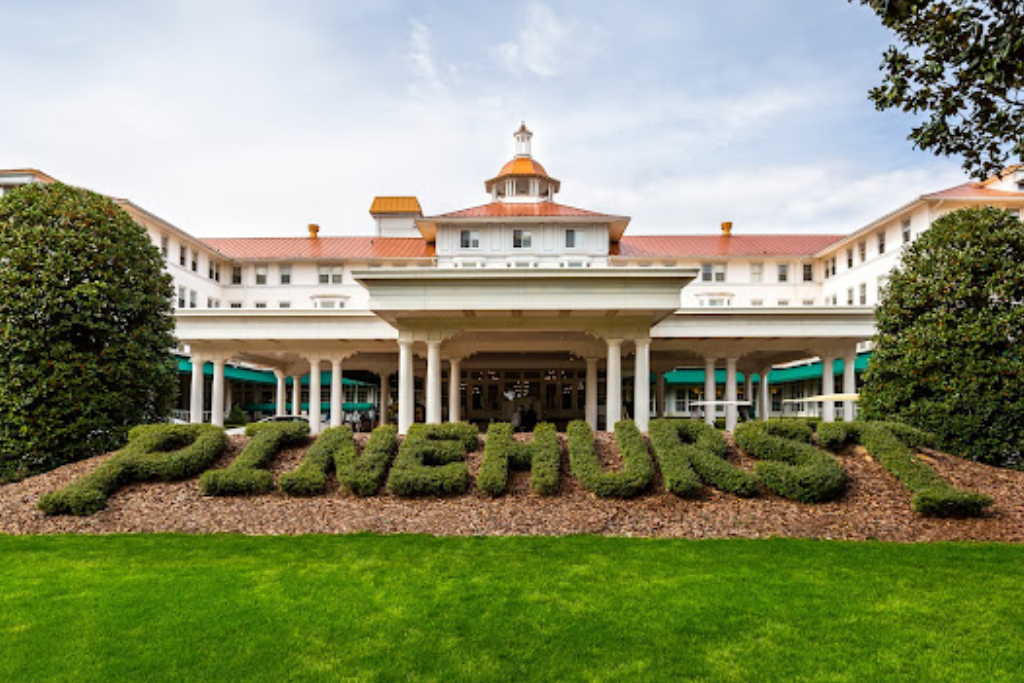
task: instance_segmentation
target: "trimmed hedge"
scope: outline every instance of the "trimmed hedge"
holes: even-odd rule
[[[819,442],[830,450],[839,451],[847,444],[859,442],[895,477],[912,493],[912,508],[924,516],[945,517],[978,517],[994,502],[988,496],[955,488],[919,458],[913,449],[917,447],[932,447],[936,440],[935,436],[915,428],[897,423],[866,421],[862,422],[824,424],[819,429]]]
[[[227,437],[221,428],[210,425],[161,425],[137,426],[130,431],[128,445],[91,473],[54,492],[44,495],[38,502],[38,508],[48,515],[71,514],[84,516],[93,514],[106,507],[107,498],[118,489],[129,483],[139,481],[174,481],[196,476],[211,466],[224,451]]]
[[[559,485],[560,452],[556,429],[553,424],[541,423],[533,431],[534,438],[532,442],[518,442],[514,440],[512,424],[506,423],[492,423],[488,429],[484,457],[477,475],[477,487],[489,496],[500,496],[507,489],[509,470],[531,470],[530,486],[539,495],[552,495],[558,491]]]
[[[278,485],[285,494],[292,496],[311,496],[320,494],[326,491],[328,476],[335,467],[335,461],[343,453],[350,451],[355,455],[355,447],[351,428],[346,426],[325,429],[318,437],[312,447],[308,450],[299,466],[292,471],[282,474],[278,481]]]
[[[593,433],[587,421],[571,421],[568,426],[569,456],[572,473],[586,489],[601,497],[631,498],[641,494],[650,484],[653,478],[653,464],[642,436],[632,420],[622,420],[615,424],[615,434],[623,461],[623,470],[609,473],[602,468],[596,451]]]
[[[393,425],[383,425],[374,429],[361,455],[357,455],[354,447],[335,451],[334,461],[339,482],[353,493],[360,496],[371,496],[377,494],[384,482],[396,454],[397,430]]]
[[[266,468],[283,448],[303,443],[308,436],[309,424],[302,422],[288,423],[258,423],[247,425],[246,434],[252,438],[238,457],[225,469],[207,471],[200,477],[200,488],[204,495],[214,496],[255,495],[271,491],[274,487],[273,475]]]
[[[476,426],[466,423],[431,424],[413,424],[401,445],[387,481],[389,489],[397,495],[404,497],[454,495],[466,492],[471,484],[465,457],[467,451],[476,450],[479,432]]]
[[[757,493],[759,481],[755,475],[726,461],[727,446],[720,432],[701,421],[687,420],[657,419],[651,421],[648,432],[652,448],[660,466],[666,490],[680,497],[691,497],[699,494],[702,489],[702,481],[722,490],[743,497],[750,497]]]
[[[786,498],[802,502],[820,502],[834,499],[842,495],[846,487],[846,474],[839,462],[831,455],[810,444],[812,433],[807,423],[786,421],[782,422],[746,422],[738,426],[734,435],[737,444],[751,456],[763,460],[755,465],[755,473],[768,488]]]

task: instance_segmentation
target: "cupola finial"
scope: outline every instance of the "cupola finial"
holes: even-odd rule
[[[519,128],[514,134],[516,142],[516,157],[531,157],[531,143],[532,133],[527,128],[524,120]]]

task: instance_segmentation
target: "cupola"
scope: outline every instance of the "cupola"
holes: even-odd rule
[[[516,153],[514,158],[503,166],[497,176],[485,182],[485,188],[491,195],[493,201],[512,203],[536,203],[550,201],[560,188],[560,181],[549,176],[544,167],[532,157],[531,144],[533,135],[523,122],[519,129],[514,132]]]

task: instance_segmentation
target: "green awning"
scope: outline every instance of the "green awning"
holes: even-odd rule
[[[374,403],[362,402],[346,402],[342,404],[343,411],[353,412],[354,411],[367,411],[375,408]],[[272,412],[276,411],[276,403],[257,403],[255,404],[244,404],[242,407],[243,410],[251,412],[261,411],[266,412]],[[321,405],[321,411],[326,414],[330,409],[330,402],[323,402]],[[301,404],[301,410],[308,411],[309,407],[308,401]],[[290,409],[290,402],[287,404]]]
[[[225,365],[225,378],[230,380],[241,381],[263,384],[276,385],[277,381],[276,375],[271,371],[236,367],[229,365]],[[192,363],[187,359],[178,357],[178,374],[192,374]],[[346,377],[343,372],[342,383],[346,386],[376,386],[376,385]],[[331,382],[331,371],[321,371],[321,386],[329,386]],[[212,363],[205,363],[204,368],[204,375],[213,377]],[[309,385],[309,374],[302,378],[302,386]],[[293,383],[290,377],[285,380],[289,386]]]
[[[792,382],[813,379],[820,379],[822,375],[822,363],[818,361],[810,364],[788,368],[773,369],[770,375],[770,384]],[[681,385],[704,386],[704,370],[694,368],[673,370],[665,375],[666,384]],[[871,356],[870,352],[858,354],[855,364],[855,373],[863,373],[867,369]],[[726,369],[716,369],[715,374],[716,384],[726,383]],[[845,365],[843,359],[837,359],[833,367],[835,374],[842,374],[845,370]],[[755,374],[751,376],[755,383],[759,383],[760,379],[759,374]],[[744,380],[743,373],[736,373],[740,381]]]

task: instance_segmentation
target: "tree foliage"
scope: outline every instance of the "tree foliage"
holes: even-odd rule
[[[944,156],[961,155],[965,171],[981,179],[996,175],[1011,162],[1024,157],[1024,4],[1018,0],[859,0],[878,12],[884,25],[894,31],[897,41],[882,56],[883,83],[870,91],[870,98],[879,110],[896,109],[926,117],[911,130],[909,138],[918,147]]]
[[[163,259],[144,231],[117,204],[95,193],[59,184],[29,184],[0,197],[0,481],[21,477],[114,449],[123,444],[130,426],[164,419],[177,392],[176,374],[170,351],[175,345],[171,280],[163,271]]]
[[[988,207],[958,210],[941,217],[905,252],[901,266],[892,274],[876,313],[877,336],[861,399],[865,416],[872,419],[898,419],[936,434],[946,448],[965,457],[993,464],[1019,464],[1024,446],[1024,231],[1019,220],[1007,212]]]

